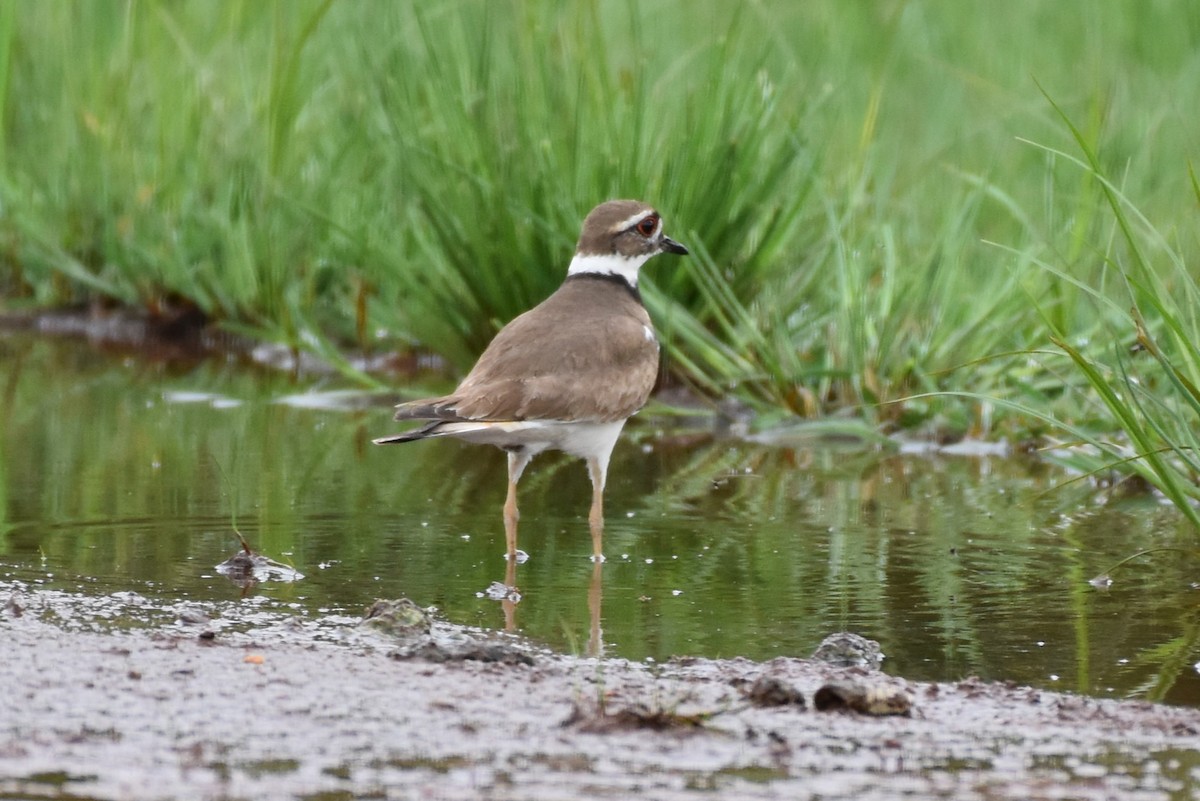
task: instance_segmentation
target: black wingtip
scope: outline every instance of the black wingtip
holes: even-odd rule
[[[373,439],[372,442],[377,445],[394,444],[420,440],[436,434],[437,430],[445,421],[438,421],[430,422],[426,425],[419,428],[395,435]]]
[[[373,439],[371,443],[378,445],[395,444],[419,440],[427,437],[426,428],[420,430],[403,434]]]

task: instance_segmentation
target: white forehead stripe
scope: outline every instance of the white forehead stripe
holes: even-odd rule
[[[568,275],[584,274],[617,275],[621,277],[632,287],[637,286],[639,268],[649,259],[649,254],[632,257],[628,257],[612,254],[576,254],[571,261],[568,271]]]

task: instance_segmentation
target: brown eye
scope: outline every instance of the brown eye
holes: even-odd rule
[[[652,214],[637,223],[636,228],[639,234],[645,237],[651,237],[658,227],[659,217]]]

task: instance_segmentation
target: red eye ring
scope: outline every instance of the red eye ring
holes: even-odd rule
[[[654,234],[658,227],[659,222],[659,218],[656,214],[651,214],[637,223],[636,228],[637,232],[643,236],[648,238]]]

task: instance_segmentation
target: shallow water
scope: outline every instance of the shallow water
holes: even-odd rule
[[[555,456],[538,457],[522,481],[520,547],[532,557],[516,573],[523,600],[512,609],[481,595],[492,582],[506,579],[500,511],[505,489],[505,459],[500,451],[443,441],[375,448],[369,439],[394,431],[385,398],[350,393],[332,379],[299,380],[216,361],[167,365],[101,352],[79,343],[0,338],[0,586],[24,584],[102,594],[133,591],[165,603],[266,596],[308,611],[356,614],[376,597],[407,596],[461,623],[516,630],[559,649],[661,661],[676,655],[771,657],[808,654],[831,631],[852,630],[882,642],[886,670],[916,679],[949,680],[972,675],[1063,690],[1200,705],[1200,625],[1193,562],[1173,551],[1144,557],[1117,572],[1114,586],[1100,591],[1086,581],[1137,549],[1195,544],[1173,511],[1147,498],[1108,504],[1081,483],[1055,489],[1069,476],[1047,465],[1015,459],[891,455],[867,448],[771,447],[715,438],[644,414],[631,423],[613,458],[606,501],[605,565],[593,568],[586,519],[590,489],[582,463]],[[304,573],[302,581],[262,583],[245,592],[213,569],[238,549],[234,526],[261,552]]]

